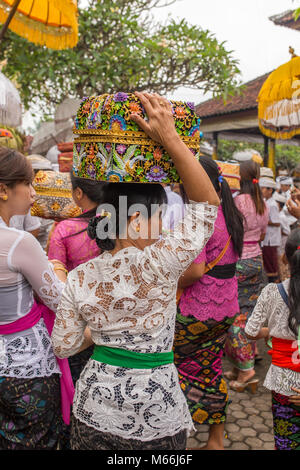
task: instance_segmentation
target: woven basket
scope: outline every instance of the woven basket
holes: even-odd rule
[[[229,185],[231,190],[240,190],[240,166],[238,163],[234,163],[218,161],[215,163],[217,163],[221,170],[223,177],[225,178]]]
[[[81,214],[81,209],[77,206],[75,204],[72,198],[72,191],[70,177],[69,173],[61,173],[50,171],[44,171],[40,170],[35,176],[33,186],[36,192],[36,199],[31,211],[31,215],[40,217],[46,219],[57,219],[62,220],[75,217]]]

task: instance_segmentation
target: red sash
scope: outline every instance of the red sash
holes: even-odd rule
[[[267,352],[272,356],[272,364],[282,368],[286,368],[300,373],[300,356],[298,347],[297,340],[288,340],[272,337],[272,349]]]

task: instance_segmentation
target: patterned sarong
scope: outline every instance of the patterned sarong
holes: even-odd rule
[[[175,341],[174,346],[175,364],[177,368],[181,387],[186,398],[193,421],[197,424],[217,424],[225,422],[228,403],[228,397],[227,386],[222,374],[222,359],[224,347],[228,329],[234,321],[234,317],[230,318],[226,317],[221,323],[212,319],[202,322],[191,316],[187,317],[181,315],[179,310],[177,315]]]
[[[251,259],[240,260],[237,265],[236,275],[238,279],[238,295],[240,310],[240,314],[236,316],[234,323],[229,330],[225,348],[225,353],[228,359],[237,369],[244,370],[254,369],[255,359],[255,342],[247,339],[245,332],[245,327],[248,319],[252,313],[263,286],[263,268],[262,257],[261,256]]]
[[[300,450],[300,406],[297,406],[290,403],[288,397],[274,392],[272,392],[272,407],[274,431],[275,445],[275,450]]]
[[[58,373],[48,377],[27,379],[8,377],[0,377],[0,450],[53,450],[57,449],[60,433],[64,425],[62,419],[60,404],[60,379]]]

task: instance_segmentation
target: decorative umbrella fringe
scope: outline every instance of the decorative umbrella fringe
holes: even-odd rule
[[[76,17],[73,6],[73,20],[70,14],[71,8],[69,5],[64,14],[68,19],[70,23],[69,27],[65,26],[61,26],[60,29],[54,26],[49,26],[39,21],[32,20],[26,17],[21,13],[17,12],[11,21],[9,27],[12,31],[21,36],[36,44],[43,45],[53,49],[57,49],[57,50],[76,46],[78,39],[78,25],[76,21]],[[0,23],[6,23],[7,15],[0,7]],[[56,4],[66,4],[62,0],[58,0]],[[0,6],[3,4],[0,0]]]
[[[268,137],[272,138],[273,139],[283,139],[281,140],[291,139],[297,135],[300,135],[300,129],[298,128],[294,129],[290,131],[281,130],[276,130],[274,131],[268,128],[262,123],[260,119],[259,120],[259,127],[262,133]]]
[[[285,98],[280,105],[272,103],[268,102],[260,103],[258,110],[258,114],[259,118],[267,120],[285,116],[291,115],[295,113],[299,113],[300,109],[300,99],[293,101],[289,101]]]
[[[263,102],[269,102],[280,101],[286,99],[291,99],[295,96],[300,96],[300,74],[299,77],[289,78],[273,84],[267,86],[267,81],[261,90],[258,97],[258,101]],[[292,88],[293,84],[298,82],[298,87]]]

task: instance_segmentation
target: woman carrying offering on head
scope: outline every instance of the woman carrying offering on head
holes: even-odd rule
[[[57,448],[62,425],[60,389],[60,369],[53,351],[48,330],[42,317],[42,305],[34,300],[34,292],[41,301],[55,312],[59,301],[64,284],[56,277],[52,267],[39,243],[32,234],[9,227],[10,219],[15,215],[26,215],[35,199],[35,192],[32,186],[33,174],[31,165],[23,155],[10,149],[0,148],[0,327],[0,450],[53,449]]]
[[[218,211],[214,232],[204,249],[180,278],[178,286],[183,290],[178,307],[174,348],[176,365],[178,370],[181,387],[186,397],[194,423],[199,424],[210,424],[208,444],[202,449],[223,449],[224,427],[228,402],[227,386],[222,374],[222,358],[227,332],[239,310],[238,299],[238,287],[235,275],[236,263],[242,252],[243,244],[243,221],[242,216],[234,204],[230,188],[227,182],[221,174],[216,162],[207,157],[201,157],[200,162],[210,179],[221,201]]]
[[[263,264],[260,243],[265,237],[269,216],[269,212],[264,200],[259,185],[260,165],[252,160],[240,163],[241,193],[233,200],[244,218],[244,232],[243,251],[240,259],[237,264],[236,274],[238,279],[238,294],[240,313],[229,330],[225,348],[226,356],[235,369],[224,374],[226,378],[230,379],[230,388],[242,393],[248,386],[254,394],[258,384],[258,380],[255,376],[255,343],[249,341],[245,334],[245,325],[252,312],[263,285]]]
[[[186,401],[180,387],[172,351],[176,313],[176,293],[178,279],[203,248],[212,234],[219,199],[206,173],[176,132],[170,103],[157,95],[136,93],[148,116],[148,122],[136,114],[131,117],[149,137],[164,147],[172,159],[183,182],[190,201],[184,219],[171,234],[160,237],[162,228],[161,207],[166,201],[165,191],[160,184],[111,183],[105,188],[102,208],[89,225],[89,233],[104,253],[74,270],[69,274],[66,288],[57,315],[52,337],[54,348],[59,357],[69,357],[94,342],[95,346],[94,353],[82,373],[76,385],[71,436],[72,449],[122,450],[131,449],[185,449],[187,433],[193,426]],[[91,332],[91,338],[83,335],[87,325]],[[127,198],[127,208],[122,210],[123,197]]]

